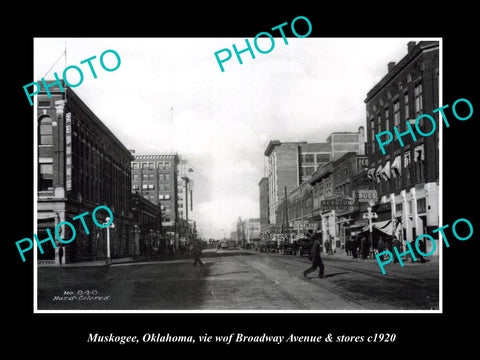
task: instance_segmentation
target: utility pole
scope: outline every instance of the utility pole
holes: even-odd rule
[[[288,242],[289,244],[290,242],[289,226],[288,211],[288,204],[287,191],[287,187],[286,185],[284,189],[285,199],[285,209],[286,227],[286,238]]]
[[[379,216],[374,212],[372,212],[372,208],[370,207],[367,208],[368,212],[363,214],[363,218],[366,219],[368,219],[369,223],[369,237],[371,252],[373,258],[373,250],[372,231],[373,231],[372,224],[372,219],[375,218],[375,219]]]

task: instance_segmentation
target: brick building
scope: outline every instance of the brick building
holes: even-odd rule
[[[177,224],[179,223],[178,212],[178,169],[179,157],[176,155],[154,154],[137,154],[133,152],[134,159],[131,163],[132,184],[131,191],[139,194],[154,204],[160,206],[162,214],[162,227],[165,233],[169,234],[171,239],[170,241],[173,245],[173,235],[177,233]],[[174,245],[178,247],[178,240]]]
[[[96,226],[90,215],[84,217],[89,234],[83,228],[81,221],[72,219],[86,212],[90,214],[98,205],[106,205],[113,211],[115,228],[110,230],[111,236],[111,257],[129,256],[132,252],[133,224],[130,212],[131,191],[130,162],[133,158],[128,150],[73,91],[62,83],[63,93],[58,83],[48,82],[51,98],[43,88],[38,95],[37,119],[38,123],[37,146],[38,155],[37,178],[37,233],[39,240],[48,238],[47,229],[53,230],[60,222],[67,221],[75,225],[76,236],[74,241],[64,246],[64,262],[102,259],[106,257],[106,230]],[[45,254],[38,253],[39,263],[59,263],[58,250],[45,246]],[[63,224],[60,228],[63,240],[71,238],[72,230]],[[103,222],[108,214],[98,211],[97,216],[98,222]]]
[[[264,154],[267,158],[268,162],[267,172],[268,176],[268,184],[269,224],[274,225],[277,217],[276,213],[279,202],[284,196],[285,189],[288,194],[301,184],[309,179],[319,165],[329,161],[331,157],[331,147],[326,143],[289,142],[281,143],[280,141],[274,140],[269,143]]]
[[[348,152],[355,152],[363,155],[365,151],[364,128],[360,126],[357,132],[334,132],[329,135],[325,143],[291,142],[281,142],[277,140],[270,141],[264,153],[267,160],[267,165],[266,174],[268,178],[268,213],[270,226],[276,225],[278,217],[276,213],[278,209],[279,203],[285,196],[285,192],[289,194],[302,184],[308,181],[320,166],[340,157]]]
[[[139,194],[135,193],[131,195],[132,201],[131,209],[133,214],[134,226],[134,255],[140,255],[149,257],[154,255],[166,253],[166,242],[163,234],[161,209],[159,205],[154,204]]]
[[[422,41],[417,44],[413,41],[407,44],[407,54],[397,63],[389,62],[387,74],[368,92],[366,99],[367,145],[370,168],[369,175],[374,182],[379,198],[374,208],[378,215],[377,223],[390,221],[392,226],[389,232],[405,242],[414,240],[419,234],[428,233],[439,226],[439,130],[427,137],[418,136],[415,142],[409,133],[402,137],[403,146],[396,140],[385,146],[385,156],[380,149],[374,135],[387,130],[393,132],[394,125],[401,134],[407,131],[407,123],[411,124],[413,129],[417,117],[422,114],[431,114],[438,122],[438,114],[431,111],[439,107],[439,43],[435,41]],[[430,124],[421,120],[418,125],[425,134],[431,130]],[[427,253],[430,249],[431,244],[427,244]],[[432,234],[433,238],[438,238],[437,234]]]

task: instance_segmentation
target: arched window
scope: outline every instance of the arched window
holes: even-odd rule
[[[44,117],[40,119],[39,120],[39,134],[38,141],[39,145],[53,145],[53,138],[52,133],[53,135],[52,126],[52,119],[49,117]]]

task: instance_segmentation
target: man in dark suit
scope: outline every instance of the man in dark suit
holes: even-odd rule
[[[320,244],[319,239],[315,238],[312,245],[310,252],[309,258],[312,262],[312,266],[308,269],[303,272],[304,277],[307,277],[307,274],[312,272],[316,270],[318,266],[319,268],[319,277],[323,279],[324,269],[324,265],[321,258],[320,251]]]

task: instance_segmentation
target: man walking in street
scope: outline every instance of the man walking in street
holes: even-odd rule
[[[193,248],[194,262],[194,266],[196,266],[198,262],[201,266],[203,266],[203,263],[200,258],[202,250],[203,250],[202,247],[201,241],[197,240],[194,240],[193,243]]]
[[[318,239],[319,238],[314,238],[312,246],[310,250],[310,253],[309,258],[312,262],[312,266],[308,269],[303,272],[304,277],[306,278],[308,274],[314,271],[319,267],[319,277],[323,279],[324,269],[324,265],[321,258],[320,251],[320,243]]]

